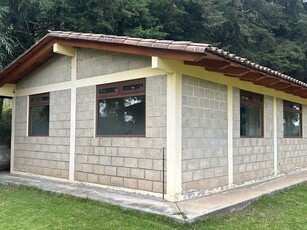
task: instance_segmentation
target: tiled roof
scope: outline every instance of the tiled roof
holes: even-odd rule
[[[259,65],[239,56],[205,43],[194,43],[190,41],[180,41],[149,39],[135,38],[124,36],[73,32],[53,31],[48,31],[50,32],[46,35],[23,54],[0,72],[0,87],[6,83],[15,83],[22,78],[36,69],[40,65],[49,59],[53,54],[52,48],[54,43],[78,47],[108,50],[116,52],[123,52],[148,56],[155,56],[183,60],[185,64],[202,66],[209,70],[224,73],[225,75],[237,77],[245,81],[249,81],[255,84],[261,85],[305,98],[307,98],[307,84],[267,67]]]
[[[164,49],[200,53],[210,52],[231,61],[256,70],[265,73],[272,75],[284,80],[289,81],[302,86],[307,87],[307,84],[291,77],[287,75],[271,69],[267,67],[259,65],[250,61],[245,58],[240,57],[226,51],[205,43],[194,43],[190,41],[183,41],[163,40],[151,39],[133,38],[125,36],[120,36],[100,34],[84,33],[71,32],[55,31],[50,31],[46,36],[58,37],[60,38],[75,39],[88,40],[114,44],[114,43],[145,47]]]

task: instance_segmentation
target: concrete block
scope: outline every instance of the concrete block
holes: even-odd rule
[[[94,174],[88,174],[88,182],[93,183],[98,183],[98,175]]]
[[[88,157],[88,163],[91,164],[98,164],[100,161],[100,157],[99,156],[95,156],[91,155],[89,156]]]
[[[148,169],[152,169],[153,167],[153,160],[151,159],[139,159],[138,162],[138,167],[141,168]]]
[[[82,166],[82,170],[83,172],[92,173],[93,171],[93,165],[87,164],[83,164]]]
[[[98,178],[98,182],[101,184],[106,185],[110,185],[110,176],[104,175],[99,175]]]
[[[124,183],[124,182],[123,178],[119,177],[115,177],[111,176],[110,181],[110,185],[115,186],[123,187]]]
[[[129,178],[124,178],[124,187],[133,189],[137,189],[137,179]]]
[[[138,188],[139,190],[152,191],[153,186],[153,182],[152,181],[142,180],[138,180]]]
[[[131,176],[132,178],[143,179],[145,178],[145,170],[143,169],[135,168],[131,168]]]
[[[163,189],[163,185],[162,182],[158,182],[154,181],[152,183],[153,187],[152,191],[158,193],[162,193]]]
[[[105,166],[105,175],[116,176],[117,174],[117,167],[109,166]]]
[[[104,166],[100,165],[93,165],[93,173],[98,174],[104,174],[105,169]]]
[[[124,158],[124,165],[125,167],[136,168],[138,167],[138,159],[134,158]]]
[[[130,168],[120,167],[118,167],[117,170],[117,176],[121,177],[125,177],[129,178],[130,176]]]
[[[159,171],[149,170],[145,170],[145,178],[146,180],[157,181],[161,181],[161,172]]]

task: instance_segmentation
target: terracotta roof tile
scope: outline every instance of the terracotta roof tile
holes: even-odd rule
[[[115,37],[117,36],[113,37],[111,41],[113,42],[111,43],[120,43],[121,44],[122,42],[123,44],[126,39],[126,37]]]

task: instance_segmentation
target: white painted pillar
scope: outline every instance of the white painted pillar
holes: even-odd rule
[[[182,133],[182,74],[176,73],[168,73],[167,80],[167,162],[166,166],[167,178],[167,182],[165,199],[172,202],[178,201],[182,199],[182,147],[181,143]]]
[[[75,51],[75,55],[71,58],[71,106],[70,113],[71,111],[70,122],[70,148],[69,169],[69,181],[72,182],[74,181],[75,165],[75,154],[76,126],[76,87],[77,67],[77,54]]]
[[[278,173],[278,158],[277,141],[277,101],[276,97],[273,97],[273,132],[274,152],[274,175],[276,176]]]
[[[228,86],[227,91],[228,113],[228,186],[231,187],[233,186],[233,88],[232,86]]]
[[[12,99],[12,114],[11,131],[11,148],[10,165],[10,173],[13,173],[14,171],[14,164],[15,142],[15,131],[16,113],[16,99],[15,95]]]
[[[69,181],[72,182],[74,181],[75,165],[75,148],[76,118],[76,92],[77,70],[77,53],[74,47],[63,45],[57,44],[59,43],[55,43],[53,46],[53,52],[70,57],[71,57],[71,88],[71,98],[70,119],[70,147],[69,168]]]

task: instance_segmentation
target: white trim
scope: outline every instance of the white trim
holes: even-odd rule
[[[95,95],[94,99],[95,97],[94,102],[94,107],[93,120],[94,122],[93,135],[94,138],[100,138],[98,137],[97,136],[97,131],[96,129],[97,125],[96,125],[98,121],[97,120],[97,112],[98,114],[97,108],[98,110],[97,105],[97,95],[96,88],[95,86],[94,95],[95,93],[94,97]]]
[[[75,138],[76,128],[76,88],[72,88],[71,91],[71,108],[70,127],[70,149],[69,168],[69,180],[70,182],[74,181],[75,165],[75,142],[76,136]]]
[[[286,100],[307,105],[307,99],[270,88],[252,83],[253,82],[243,81],[237,78],[226,76],[222,73],[217,72],[209,71],[202,67],[189,65],[185,65],[182,61],[178,60],[174,60],[163,58],[158,58],[153,60],[158,63],[154,65],[158,65],[158,69],[163,69],[164,71],[171,72],[175,70],[185,75],[207,80],[208,81],[217,83],[228,86],[228,85],[245,90],[265,95],[272,96]]]
[[[54,84],[40,86],[31,88],[23,89],[16,90],[16,96],[26,96],[31,95],[38,94],[46,92],[52,92],[56,91],[67,90],[71,88],[71,81],[67,81],[67,82],[58,83]]]
[[[276,176],[278,173],[278,154],[277,137],[277,101],[276,97],[273,97],[273,132],[274,154],[274,175]]]
[[[26,130],[25,128],[26,132],[25,136],[28,137],[29,137],[29,118],[30,120],[29,114],[30,116],[29,111],[29,100],[30,102],[29,96],[26,96]]]
[[[71,81],[70,81],[67,86],[67,82],[64,82],[64,87],[69,87],[66,89],[70,89],[71,96],[70,105],[70,141],[69,168],[69,181],[72,182],[74,181],[75,167],[75,154],[76,132],[76,91],[77,69],[77,54],[76,50],[72,46],[68,46],[62,45],[56,43],[56,44],[53,45],[53,52],[63,55],[71,57]],[[50,85],[48,85],[49,90],[51,89]],[[58,87],[57,90],[61,90]]]
[[[9,97],[14,97],[15,95],[14,90],[15,92],[15,84],[7,84],[3,85],[0,89],[0,96]]]
[[[142,78],[156,76],[160,75],[165,74],[165,72],[147,67],[145,68],[114,73],[111,74],[101,75],[89,78],[73,81],[69,81],[47,85],[23,89],[16,90],[16,96],[23,96],[42,93],[44,92],[48,92],[64,90],[70,89],[73,87],[79,88],[83,87],[99,85],[100,84],[104,84],[116,82],[128,80],[132,80]]]
[[[228,186],[231,187],[233,186],[233,87],[228,85],[227,90],[228,111]]]
[[[76,53],[74,48],[71,46],[61,45],[57,43],[56,43],[54,44],[53,45],[53,52],[59,54],[71,57],[74,57]]]
[[[152,59],[152,69],[156,69],[159,68],[159,58],[155,56],[153,56]]]
[[[78,79],[76,82],[76,87],[95,86],[97,85],[110,83],[136,79],[155,76],[162,75],[166,73],[159,70],[153,69],[149,67],[138,69],[134,70],[130,70],[121,72],[112,73],[112,74],[101,75],[93,77],[82,79]]]
[[[14,170],[14,166],[15,148],[15,134],[16,110],[16,97],[13,97],[12,100],[12,114],[11,131],[11,148],[10,165],[10,172],[12,173]]]
[[[182,160],[182,147],[181,143],[182,133],[182,74],[176,73],[168,73],[167,76],[167,164],[167,179],[166,194],[165,199],[172,202],[178,201],[183,199],[182,192],[182,166],[181,168]]]
[[[69,180],[70,182],[74,181],[75,167],[75,153],[76,133],[76,89],[75,84],[72,84],[71,89],[71,99],[70,104],[71,102],[70,117],[70,149],[69,170]],[[71,81],[74,82],[76,81],[77,71],[77,54],[75,54],[71,59]]]

